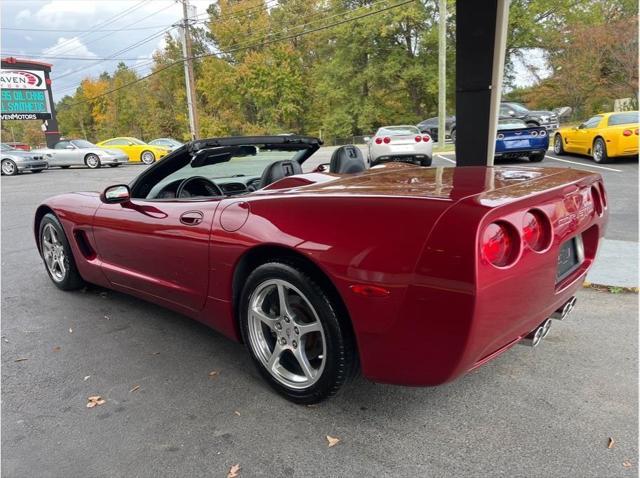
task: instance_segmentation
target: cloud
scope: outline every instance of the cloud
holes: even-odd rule
[[[47,25],[50,27],[61,27],[76,26],[84,24],[87,19],[95,15],[97,2],[72,0],[56,0],[45,4],[36,12],[34,16],[38,23],[42,25]]]
[[[71,56],[87,58],[95,58],[98,56],[89,50],[86,45],[85,46],[77,36],[71,38],[59,37],[55,45],[42,50],[42,54],[47,55],[62,55],[62,54]]]
[[[18,12],[15,18],[16,24],[20,24],[28,22],[31,18],[31,11],[27,9],[23,9]]]

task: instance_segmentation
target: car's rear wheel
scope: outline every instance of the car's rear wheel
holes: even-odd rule
[[[149,165],[154,163],[155,161],[155,156],[153,152],[149,151],[144,151],[141,155],[141,161],[145,164]]]
[[[95,169],[100,168],[101,164],[100,160],[98,156],[94,154],[88,154],[85,158],[85,164],[91,169]]]
[[[4,159],[1,163],[0,167],[2,175],[6,175],[10,176],[18,174],[18,169],[16,165],[12,160],[8,159]]]
[[[561,155],[565,154],[562,137],[558,132],[554,137],[553,149],[555,154],[557,155]]]
[[[528,158],[530,162],[540,162],[544,160],[545,154],[543,153],[536,153],[538,154],[533,154],[528,157],[530,158]]]
[[[605,163],[609,162],[609,158],[607,152],[606,144],[602,138],[596,138],[593,144],[592,149],[592,157],[595,162],[600,163]]]
[[[450,135],[452,143],[455,144],[456,142],[456,129],[452,129]]]
[[[55,215],[48,213],[42,218],[39,228],[39,242],[41,255],[46,269],[49,276],[55,285],[62,290],[72,290],[77,289],[83,286],[84,282],[77,269],[73,255],[68,241],[61,224]]]
[[[306,404],[316,403],[336,393],[353,372],[358,363],[350,327],[345,318],[338,316],[338,311],[327,292],[301,269],[296,266],[282,262],[270,262],[262,265],[255,269],[247,279],[240,302],[240,325],[243,338],[249,349],[253,360],[263,378],[279,393],[295,403]]]

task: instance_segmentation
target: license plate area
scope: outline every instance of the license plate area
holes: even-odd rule
[[[564,242],[560,247],[558,255],[558,262],[556,276],[556,283],[560,282],[578,268],[584,259],[584,248],[581,234]]]

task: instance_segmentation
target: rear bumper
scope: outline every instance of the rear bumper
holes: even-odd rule
[[[546,154],[547,149],[539,148],[541,149],[531,149],[500,151],[502,152],[495,151],[495,158],[515,158],[537,154]]]

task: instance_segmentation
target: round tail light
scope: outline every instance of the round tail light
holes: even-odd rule
[[[549,221],[545,215],[540,211],[534,210],[526,212],[523,218],[523,238],[530,248],[538,252],[545,250],[550,245],[551,239],[551,226]]]
[[[376,138],[375,139],[375,143],[378,144],[382,144],[383,141],[382,138],[378,138],[380,137]]]
[[[519,250],[519,244],[518,235],[514,227],[505,222],[496,222],[488,225],[483,232],[481,247],[483,257],[494,266],[503,267],[507,266],[514,262],[517,257]]]
[[[421,142],[422,140],[421,136],[416,136],[415,139],[416,142]]]
[[[541,137],[545,137],[547,134],[545,130],[543,130],[539,132],[539,136]]]
[[[631,130],[627,129],[623,131],[623,135],[626,137],[630,136],[634,133]]]
[[[504,134],[500,133],[497,134],[497,139],[500,140],[504,139]]]
[[[538,136],[538,131],[535,130],[530,132],[531,136],[535,136],[534,137]]]
[[[430,136],[426,135],[422,137],[422,139],[425,143],[426,142],[430,141]]]
[[[383,140],[385,144],[386,144],[390,143],[391,139],[392,138],[386,137],[385,136]]]

